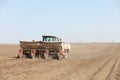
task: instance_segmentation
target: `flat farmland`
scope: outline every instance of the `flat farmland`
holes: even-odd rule
[[[20,59],[15,58],[17,55],[19,47],[20,49],[19,45],[9,44],[1,44],[0,47],[0,80],[120,80],[120,44],[118,43],[72,43],[71,46],[72,47],[67,59],[60,60],[54,59],[50,59],[46,60],[42,59],[30,59],[26,58]]]

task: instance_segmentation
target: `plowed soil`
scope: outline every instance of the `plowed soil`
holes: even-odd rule
[[[80,44],[74,43],[75,44],[71,44],[72,48],[72,49],[68,55],[68,58],[66,59],[61,60],[53,59],[43,60],[45,59],[30,59],[26,58],[20,59],[15,58],[17,55],[19,47],[19,45],[0,45],[0,80],[120,80],[120,44],[116,43],[84,43]]]

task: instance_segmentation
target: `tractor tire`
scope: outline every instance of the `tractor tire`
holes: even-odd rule
[[[64,59],[67,59],[67,54],[69,53],[64,53],[63,56]]]
[[[63,56],[63,55],[58,53],[57,56],[58,54],[58,59],[61,60]]]
[[[40,53],[39,55],[38,53],[38,59],[42,58],[41,57]]]
[[[17,58],[23,58],[23,55],[18,55]]]
[[[35,59],[35,54],[33,53],[31,53],[31,58],[34,59]]]

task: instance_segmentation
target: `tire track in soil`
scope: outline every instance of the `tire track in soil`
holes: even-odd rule
[[[100,61],[104,59],[105,59],[105,56],[104,58],[102,56],[104,55],[102,55],[96,55],[92,56],[92,58],[87,58],[89,59],[93,59],[88,61],[89,62],[85,62],[82,64],[80,64],[75,67],[74,67],[70,70],[66,72],[68,73],[63,73],[61,76],[63,77],[59,79],[62,80],[64,80],[62,79],[67,80],[64,78],[66,78],[74,73],[80,69],[78,68],[81,68],[92,64],[93,63],[97,63],[97,60],[99,62]],[[110,62],[112,58],[111,57],[104,63],[106,64],[103,64],[101,68],[100,67],[99,71],[95,72],[93,76],[94,77],[95,74],[99,73],[100,70],[101,72],[102,67],[104,67]],[[101,51],[97,52],[98,53],[104,53],[102,52],[107,51],[113,47],[109,47]],[[101,56],[102,57],[103,59],[98,58]],[[92,78],[90,79],[91,80],[92,80]],[[59,80],[58,78],[57,80]],[[52,79],[51,78],[51,80],[52,80]],[[55,78],[55,80],[56,80],[56,79]]]
[[[89,58],[89,57],[87,62],[84,62],[85,63],[79,64],[80,65],[74,66],[71,68],[69,70],[67,69],[65,71],[67,71],[67,72],[63,72],[60,74],[61,77],[60,78],[61,80],[66,78],[73,74],[73,73],[76,73],[76,71],[77,71],[83,67],[91,65],[93,63],[93,64],[98,62],[106,58],[105,57],[103,58],[103,56],[107,55],[108,56],[109,54],[106,54],[104,55],[103,53],[102,55],[95,55]],[[112,47],[109,47],[105,49],[96,53],[101,53],[101,52],[107,51],[109,53],[108,50],[111,49]],[[52,77],[49,80],[56,80],[57,79],[57,80],[60,80],[58,78],[53,79]],[[98,58],[101,56],[103,59]],[[107,65],[107,62],[109,62],[109,60],[106,62]],[[64,70],[64,69],[61,69],[61,70]],[[59,70],[56,71],[59,72]],[[93,59],[91,60],[91,59]],[[90,59],[90,60],[89,60]],[[57,75],[56,75],[57,76]],[[61,78],[62,77],[62,78]]]
[[[90,78],[89,80],[93,80],[94,77],[106,66],[112,59],[113,58],[110,58],[98,69],[99,70],[94,73],[93,74]]]
[[[112,80],[111,77],[111,76],[116,65],[119,58],[119,56],[118,56],[115,61],[114,64],[113,64],[111,69],[110,70],[110,71],[105,80]]]
[[[119,80],[120,78],[120,64],[119,62],[117,69],[116,76],[116,80]]]
[[[117,66],[118,58],[119,60],[119,54],[118,57],[114,58],[116,59],[113,58],[114,60],[113,64],[109,70],[109,72],[105,79],[106,80],[114,80],[110,78],[112,77],[111,76],[115,67]],[[93,74],[93,76],[88,80],[94,80],[94,77],[102,71],[102,68],[103,70],[105,66],[106,68],[107,63],[108,65],[111,60],[113,59],[111,57],[110,61],[108,59],[108,62],[107,62],[101,66],[101,67],[98,71]],[[119,47],[117,47],[115,52],[113,53],[116,53],[120,52],[119,49]],[[114,55],[116,54],[112,54]]]
[[[86,59],[81,61],[85,61],[83,63],[76,66],[74,65],[73,65],[73,68],[67,72],[69,77],[69,74],[72,74],[74,72],[75,69],[77,71],[77,69],[79,69],[79,66],[83,67],[91,64],[91,62],[96,62],[96,61],[100,61],[101,60],[101,58],[100,59],[95,56],[95,58],[90,58],[90,61]],[[55,70],[54,70],[59,68],[60,70],[61,66],[58,65],[56,65],[58,67],[50,71],[47,72],[42,72],[43,75],[47,73],[49,73]],[[22,71],[16,75],[26,74],[26,71]],[[30,73],[31,71],[27,71],[28,72]],[[65,75],[64,74],[61,75],[65,76],[66,74]],[[50,80],[51,78],[47,80]],[[98,56],[99,58],[100,56]],[[63,63],[64,61],[62,61]],[[65,67],[67,67],[66,65]],[[67,62],[69,62],[67,61]],[[64,67],[64,65],[63,66]],[[96,59],[97,59],[97,60]],[[86,60],[86,61],[85,60]],[[61,62],[60,62],[61,63]],[[84,63],[85,63],[85,64]],[[69,65],[70,65],[70,64]],[[60,68],[59,68],[60,67]]]
[[[59,78],[61,79],[60,80],[66,80],[66,78],[73,74],[74,73],[75,73],[80,69],[86,67],[84,66],[88,66],[95,63],[100,62],[100,61],[105,59],[105,57],[102,57],[103,55],[101,57],[103,58],[100,58],[100,56],[98,56],[93,57],[88,59],[87,58],[85,62],[83,59],[83,63],[77,64],[77,66],[75,66],[66,72],[59,75],[63,76]],[[111,59],[112,58],[108,58],[108,61],[107,59],[106,63],[110,61]],[[57,79],[55,78],[56,79],[51,78],[51,79],[48,80],[59,80],[57,77]]]
[[[60,80],[63,80],[63,79],[66,80],[65,78],[69,77],[71,75],[83,67],[91,65],[92,63],[94,63],[94,62],[96,63],[99,62],[101,60],[105,59],[105,58],[109,56],[104,57],[103,59],[99,59],[100,55],[99,56],[96,56],[96,58],[95,57],[92,57],[94,59],[87,62],[84,62],[83,64],[80,64],[68,71],[67,71],[67,73],[62,74],[62,78]],[[89,80],[92,80],[110,62],[112,61],[112,58],[113,56],[111,57],[110,55],[110,58],[107,59],[107,61],[98,69],[98,71],[95,72],[95,73],[93,73],[92,77],[91,76]],[[101,56],[103,56],[102,54]],[[56,80],[56,79],[53,79]],[[97,61],[97,60],[99,60]],[[93,62],[91,63],[91,62]],[[95,58],[95,59],[94,58]],[[52,79],[51,79],[52,80]],[[58,80],[59,80],[59,79]]]
[[[112,74],[115,67],[119,58],[120,57],[118,57],[114,59],[113,65],[111,65],[111,69],[110,67],[109,72],[105,78],[105,80],[114,80],[111,78],[111,74]],[[105,68],[108,63],[109,65],[109,63],[112,59],[111,60],[102,65],[102,66],[98,71],[93,74],[93,76],[88,80],[95,80],[97,79],[93,79],[102,71],[103,68],[104,70],[104,66]]]

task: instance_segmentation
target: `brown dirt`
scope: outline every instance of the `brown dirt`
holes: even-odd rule
[[[46,60],[40,59],[17,59],[15,58],[18,52],[19,46],[17,45],[0,45],[0,80],[120,80],[120,44],[114,43],[85,43],[83,44],[72,44],[72,49],[68,56],[68,59],[61,60],[51,59]]]

